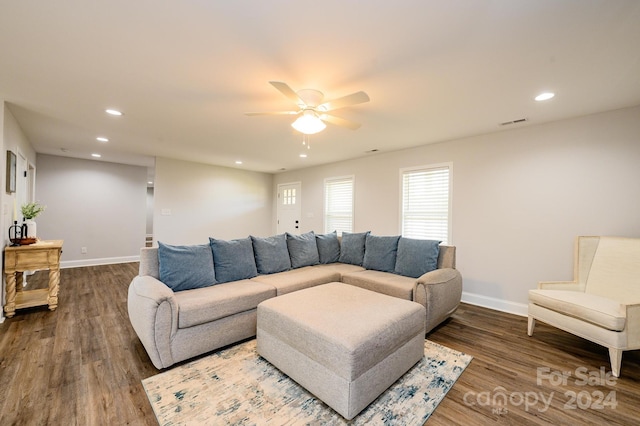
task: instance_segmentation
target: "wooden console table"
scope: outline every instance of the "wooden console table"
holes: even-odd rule
[[[23,246],[6,246],[4,254],[4,270],[6,277],[6,303],[4,307],[4,311],[7,318],[14,317],[16,309],[45,305],[52,311],[57,309],[60,272],[60,258],[62,250],[63,240],[46,240]],[[49,269],[49,283],[48,288],[32,290],[22,290],[22,276],[24,271]]]

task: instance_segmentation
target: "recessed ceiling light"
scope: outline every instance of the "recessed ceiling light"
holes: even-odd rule
[[[150,185],[154,184],[153,183],[153,181],[148,181],[147,183]]]
[[[550,92],[545,92],[540,94],[534,98],[537,101],[543,101],[548,100],[554,97],[555,95],[554,93]]]
[[[100,158],[101,156],[101,154],[96,153],[92,153],[91,156],[96,158]]]
[[[239,160],[238,160],[234,162],[236,163],[235,164],[239,165],[243,164],[243,162]]]
[[[101,142],[108,142],[109,140],[108,138],[104,137],[98,137],[95,139]]]
[[[299,157],[302,158],[307,158],[307,154],[300,154]]]
[[[111,115],[116,116],[122,116],[123,114],[123,113],[117,110],[113,109],[106,109],[105,112]]]

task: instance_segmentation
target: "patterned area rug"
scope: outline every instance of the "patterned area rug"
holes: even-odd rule
[[[425,339],[425,357],[357,416],[349,422],[257,354],[254,339],[143,380],[143,385],[160,425],[194,425],[198,424],[257,425],[304,425],[308,424],[341,425],[423,425],[470,362],[473,357],[429,341]]]

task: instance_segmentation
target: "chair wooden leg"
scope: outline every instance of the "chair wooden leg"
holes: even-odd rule
[[[623,350],[615,348],[609,348],[609,353],[612,371],[612,373],[615,377],[619,377],[620,373],[622,356]]]
[[[535,319],[531,316],[529,314],[528,319],[527,334],[530,336],[532,336],[535,325]]]

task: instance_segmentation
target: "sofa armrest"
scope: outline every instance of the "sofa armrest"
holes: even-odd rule
[[[538,289],[560,290],[577,291],[584,291],[584,287],[576,281],[543,281],[538,283]]]
[[[623,305],[626,311],[627,347],[634,348],[640,347],[640,303],[625,304]]]
[[[451,268],[444,268],[431,271],[419,277],[416,281],[413,292],[413,300],[425,306],[426,310],[426,331],[427,333],[451,315],[457,308],[460,302],[462,293],[462,276],[458,270]]]
[[[178,304],[172,290],[154,277],[148,276],[135,276],[129,287],[128,298],[128,311],[131,324],[147,352],[154,366],[160,369],[174,364],[171,348],[171,340],[177,331],[178,321]]]

